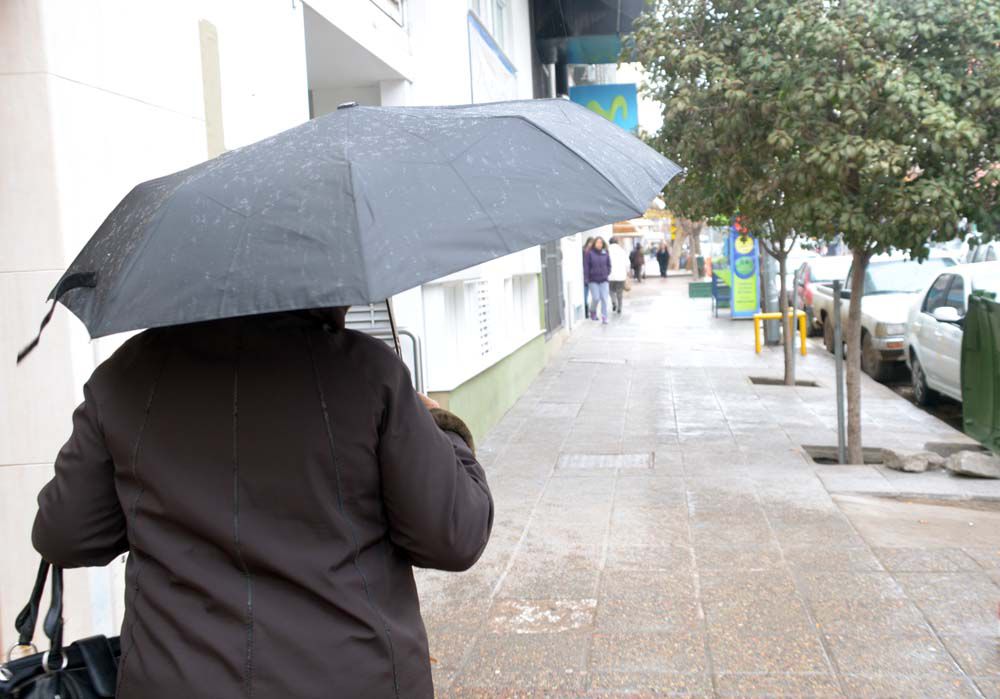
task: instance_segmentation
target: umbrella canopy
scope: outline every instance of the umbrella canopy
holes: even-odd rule
[[[369,303],[479,263],[596,226],[640,215],[680,168],[625,131],[583,107],[563,100],[535,100],[459,107],[348,107],[180,172],[140,184],[114,209],[50,293],[83,321],[93,338],[130,330],[297,309]]]

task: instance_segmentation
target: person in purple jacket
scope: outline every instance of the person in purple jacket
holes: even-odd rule
[[[587,256],[593,245],[594,237],[588,237],[584,245],[582,253],[582,257],[584,281],[584,302],[585,312],[589,314],[589,301],[588,297],[589,291],[589,282],[587,264]]]
[[[611,270],[611,261],[604,238],[598,237],[594,239],[593,247],[586,253],[585,264],[585,277],[588,281],[590,293],[590,305],[589,312],[592,320],[597,321],[597,302],[600,301],[603,323],[608,323],[609,278]]]

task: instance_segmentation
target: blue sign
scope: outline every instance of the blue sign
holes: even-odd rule
[[[760,269],[758,241],[749,233],[739,231],[733,224],[727,242],[727,251],[732,279],[731,284],[731,317],[736,318],[749,318],[759,311],[759,275]]]
[[[574,86],[570,88],[570,99],[601,115],[625,129],[629,131],[636,131],[638,127],[637,91],[635,84],[612,84],[608,85],[594,85]]]

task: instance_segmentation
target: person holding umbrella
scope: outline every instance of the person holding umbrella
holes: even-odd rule
[[[416,392],[398,353],[376,338],[344,328],[350,305],[386,302],[394,337],[392,295],[512,252],[638,215],[680,168],[594,112],[560,99],[440,108],[372,108],[351,106],[200,165],[137,185],[108,216],[53,289],[46,327],[58,301],[80,318],[93,338],[142,329],[96,370],[85,386],[69,440],[56,458],[54,478],[40,492],[32,542],[54,569],[102,565],[128,551],[124,623],[113,668],[119,699],[172,699],[179,696],[262,697],[366,696],[431,698],[434,694],[428,646],[412,569],[466,570],[484,553],[494,521],[493,501],[469,430],[462,420]],[[41,671],[49,681],[65,668],[41,655]],[[548,210],[531,203],[560,199],[562,205]],[[39,337],[17,356],[24,362]]]
[[[118,691],[122,697],[174,697],[190,695],[191,681],[218,698],[248,691],[263,697],[322,695],[335,685],[344,696],[377,695],[431,696],[433,692],[412,566],[458,571],[472,567],[487,545],[494,517],[493,501],[469,430],[459,418],[414,392],[405,366],[382,341],[344,328],[345,307],[247,317],[149,330],[131,339],[92,374],[74,418],[72,435],[55,460],[55,477],[42,489],[31,541],[46,560],[63,567],[100,566],[131,550]],[[331,678],[329,664],[352,672]]]

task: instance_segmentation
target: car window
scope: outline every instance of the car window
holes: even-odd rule
[[[983,261],[997,261],[997,256],[996,251],[993,245],[988,245],[986,253]]]
[[[956,309],[960,316],[964,316],[966,311],[966,297],[963,277],[959,275],[952,275],[953,279],[948,291],[946,300],[944,305],[949,306]]]
[[[865,294],[911,293],[919,291],[935,273],[939,273],[946,268],[954,265],[954,261],[947,258],[933,258],[920,262],[909,260],[890,260],[871,263],[867,271],[865,283]]]
[[[809,263],[809,272],[810,280],[819,283],[829,283],[835,280],[845,281],[849,270],[852,258],[849,256],[841,256],[837,257],[819,258]]]
[[[949,286],[954,275],[948,274],[942,274],[937,279],[928,291],[924,303],[923,311],[927,313],[932,313],[937,308],[945,305]]]

